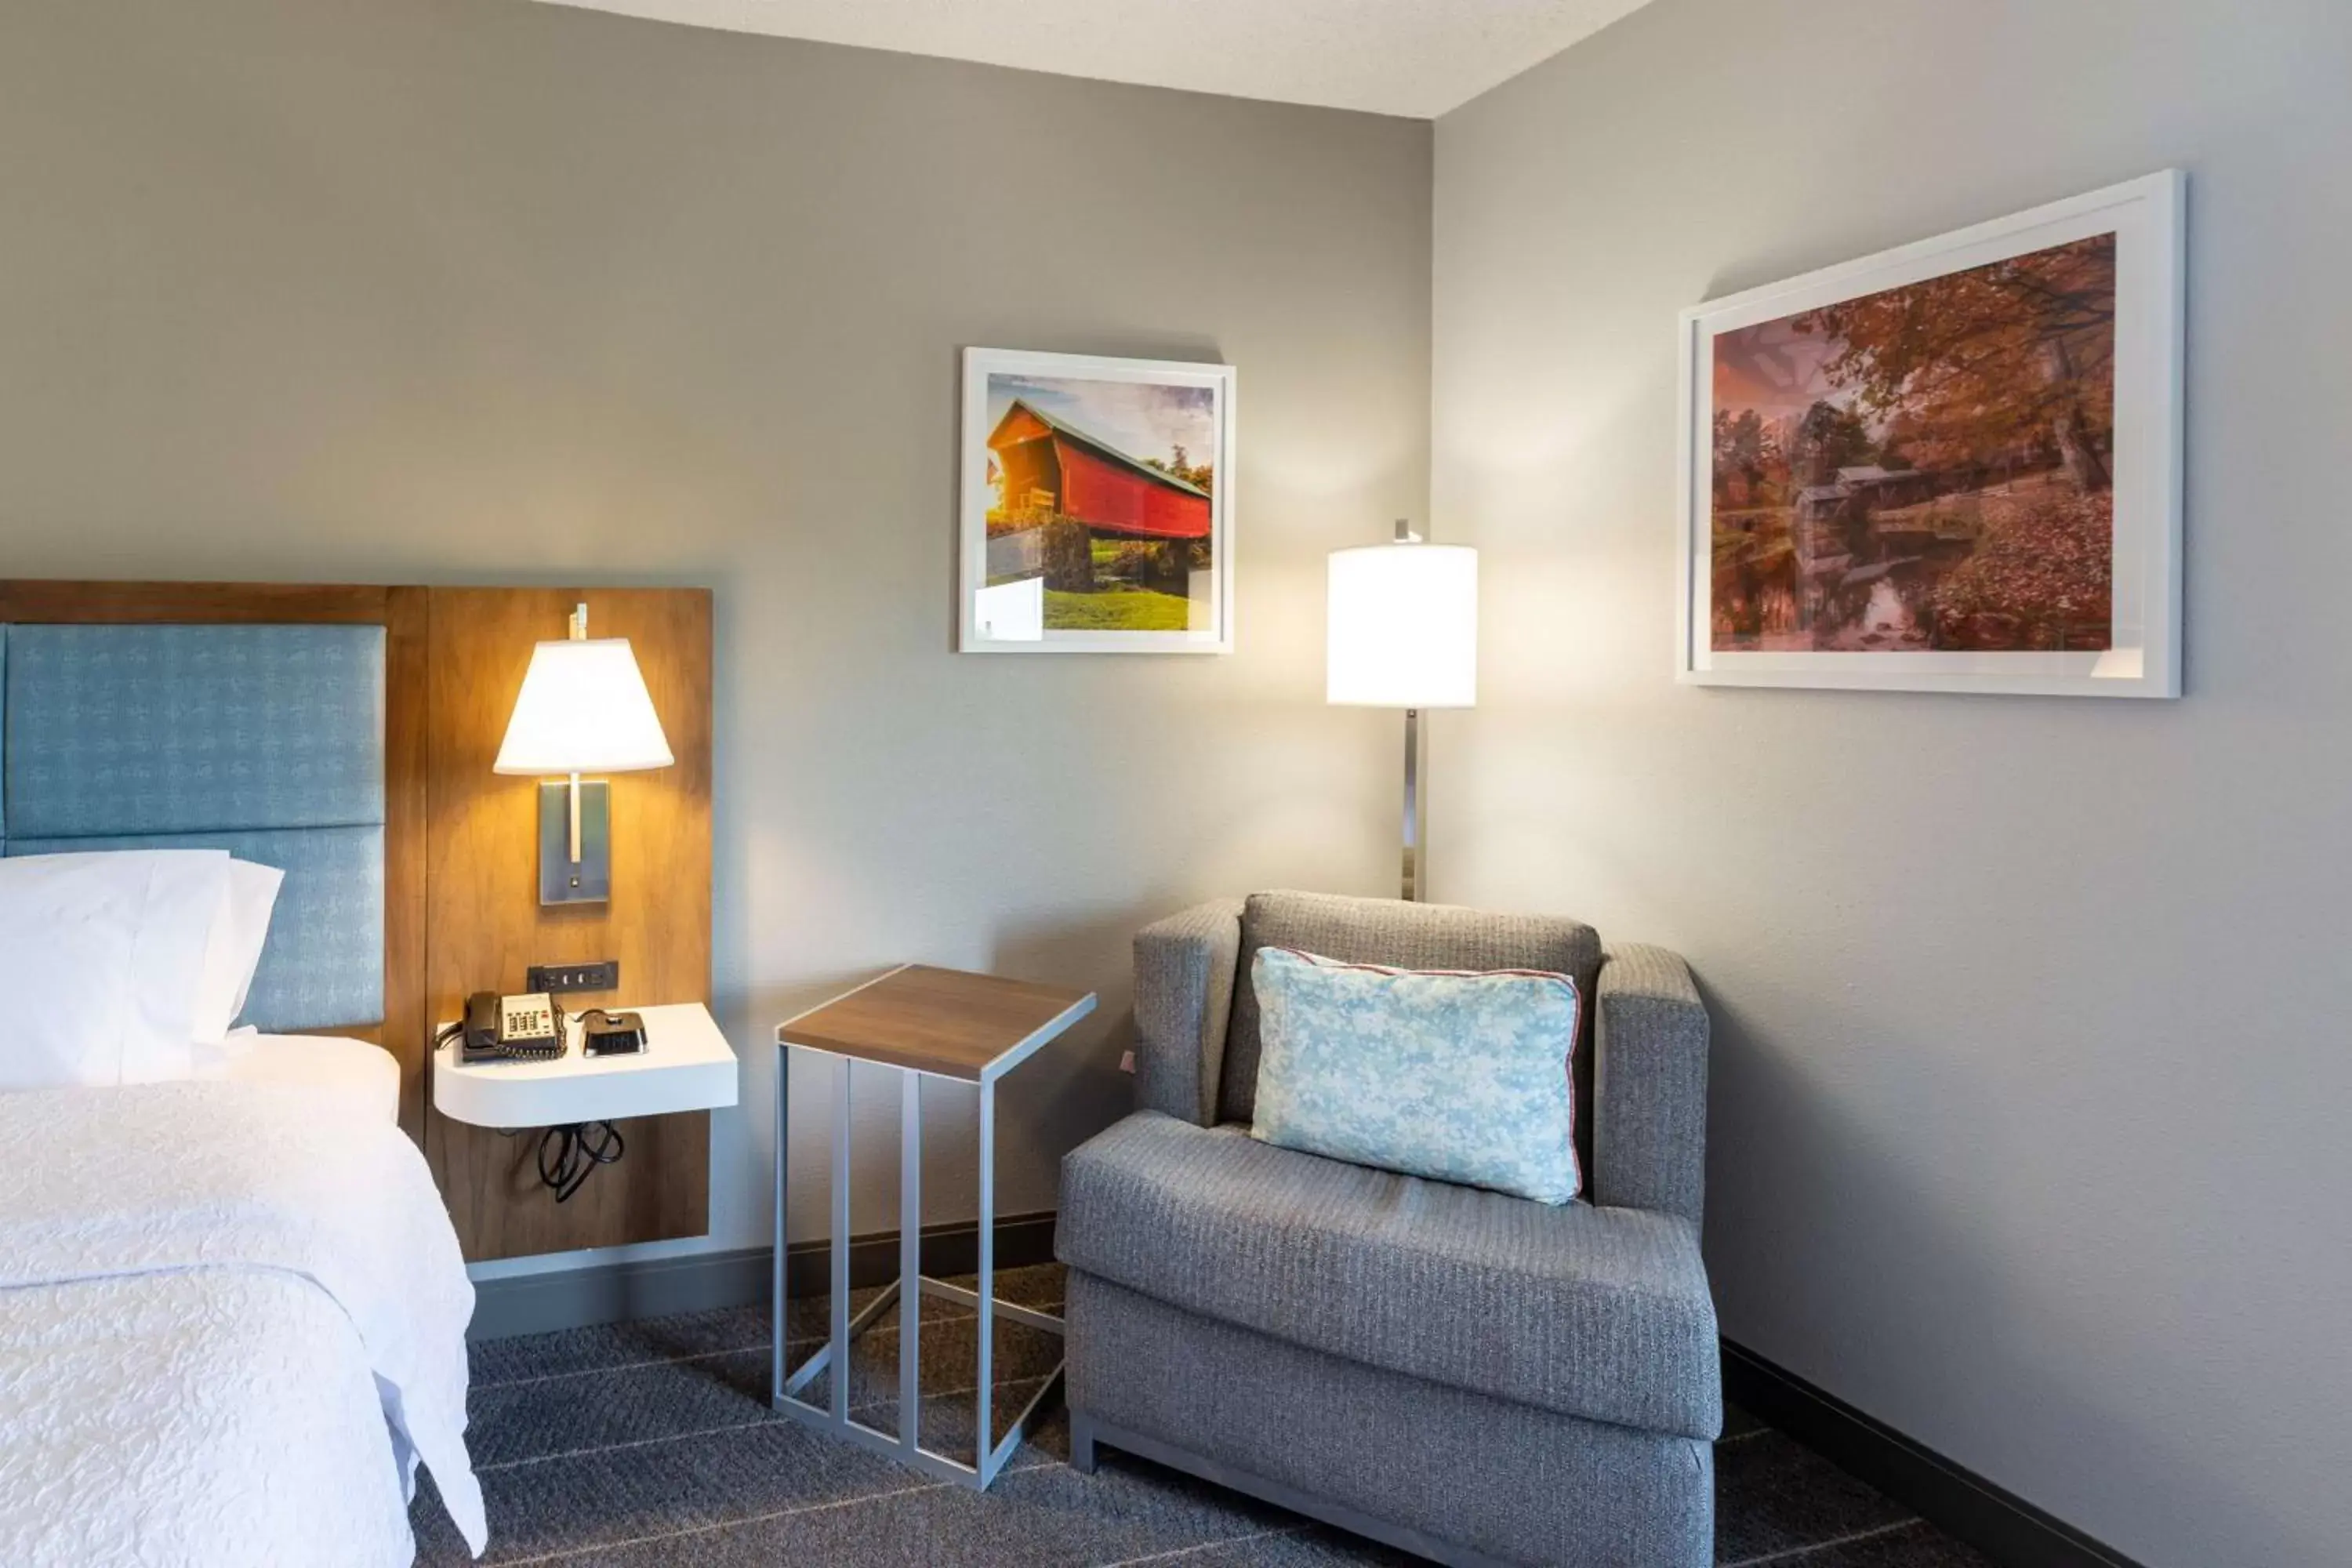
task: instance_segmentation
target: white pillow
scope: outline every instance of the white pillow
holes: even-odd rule
[[[0,994],[11,1011],[7,1026],[0,1031],[0,1089],[105,1086],[185,1078],[193,1069],[193,1031],[208,944],[226,896],[229,856],[219,850],[153,850],[63,854],[0,858]]]
[[[280,869],[231,858],[219,916],[214,921],[205,955],[192,1037],[200,1044],[215,1047],[228,1041],[230,1029],[244,1008],[265,945],[272,911],[285,875]]]

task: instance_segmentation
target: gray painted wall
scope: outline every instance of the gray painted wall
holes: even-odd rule
[[[0,28],[0,574],[478,582],[541,578],[709,584],[718,590],[717,1000],[745,1063],[743,1108],[717,1122],[712,1248],[765,1239],[772,1023],[901,958],[1007,970],[1101,989],[1099,1017],[1016,1075],[1000,1111],[1003,1213],[1051,1207],[1058,1154],[1126,1108],[1118,1059],[1132,929],[1197,898],[1270,884],[1383,887],[1394,745],[1383,716],[1322,706],[1322,557],[1426,506],[1431,126],[661,26],[509,0],[88,0],[6,6]],[[958,345],[1228,360],[1240,367],[1238,651],[1232,657],[961,658],[950,652]],[[929,1218],[970,1215],[970,1095],[939,1093]],[[895,1225],[895,1084],[876,1079],[856,1225]],[[806,1084],[795,1235],[823,1228],[824,1112]]]
[[[1709,1247],[1730,1333],[2153,1564],[2336,1562],[2352,1517],[2334,1461],[2352,1442],[2341,1332],[2352,1290],[2347,1035],[2330,1003],[2352,657],[2335,626],[2352,554],[2336,469],[2352,396],[2347,13],[2329,1],[1948,5],[1922,0],[1664,0],[1442,121],[1436,133],[1439,533],[1486,550],[1485,705],[1436,719],[1434,880],[1444,898],[1574,912],[1691,954],[1719,1018]],[[745,1110],[719,1122],[713,1247],[761,1239],[769,1059],[756,1045],[773,1018],[899,957],[1010,967],[1104,989],[1104,1016],[1017,1079],[1004,1114],[1006,1210],[1050,1204],[1054,1154],[1117,1112],[1128,932],[1193,897],[1280,882],[1380,892],[1391,884],[1391,719],[1320,705],[1321,554],[1422,509],[1430,360],[1428,127],[666,27],[503,0],[89,0],[0,14],[0,574],[711,583],[719,603],[719,1001],[747,1061]],[[2175,163],[2193,173],[2189,689],[2179,705],[1685,689],[1672,685],[1672,317],[1689,302]],[[1230,359],[1242,366],[1240,652],[1231,658],[959,659],[949,651],[954,349],[963,342]],[[858,1224],[889,1224],[888,1108],[878,1094]],[[939,1139],[932,1218],[965,1213],[967,1142]]]
[[[2347,1323],[2352,1320],[2352,1056],[2340,1002],[2342,880],[2352,854],[2344,459],[2352,405],[2352,9],[2335,0],[2012,3],[1904,0],[1661,0],[1438,123],[1435,526],[1485,550],[1483,705],[1438,724],[1433,876],[1442,899],[1580,913],[1612,937],[1664,941],[1690,955],[1718,1020],[1707,1246],[1727,1333],[2153,1565],[2342,1563],[2352,1530]],[[2186,700],[2178,703],[1685,689],[1673,684],[1675,312],[1691,303],[2171,164],[2191,172]]]

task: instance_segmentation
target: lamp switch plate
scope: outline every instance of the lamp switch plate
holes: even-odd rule
[[[527,991],[552,994],[583,992],[611,992],[619,988],[619,964],[615,959],[591,963],[565,964],[533,964],[528,968]]]

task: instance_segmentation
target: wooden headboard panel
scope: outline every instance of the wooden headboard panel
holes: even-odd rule
[[[622,992],[566,998],[571,1006],[709,1001],[710,963],[711,596],[703,589],[433,588],[416,586],[110,583],[0,580],[0,624],[376,624],[385,630],[383,1019],[342,1030],[380,1043],[401,1065],[401,1125],[425,1147],[468,1258],[488,1258],[696,1235],[708,1230],[709,1121],[702,1111],[624,1123],[629,1152],[559,1208],[536,1183],[535,1140],[473,1128],[430,1111],[430,1033],[473,990],[522,991],[529,963],[618,959]],[[594,635],[629,637],[677,763],[671,768],[613,781],[614,898],[609,905],[543,909],[537,900],[536,780],[496,775],[490,769],[534,642],[562,637],[569,610],[585,601]]]
[[[428,689],[431,721],[427,767],[433,842],[425,991],[436,1017],[454,1017],[468,991],[520,992],[529,963],[617,959],[623,985],[616,994],[565,997],[567,1006],[709,1001],[710,967],[711,598],[705,589],[433,589]],[[561,637],[573,605],[587,604],[591,636],[629,638],[677,762],[672,767],[612,780],[613,896],[609,904],[544,907],[538,902],[537,779],[497,776],[491,767],[536,641]],[[468,1258],[497,1258],[704,1234],[708,1229],[709,1114],[697,1112],[623,1122],[628,1152],[559,1207],[538,1184],[534,1137],[510,1137],[432,1115],[425,1146]]]

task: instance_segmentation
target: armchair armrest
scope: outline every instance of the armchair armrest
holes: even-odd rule
[[[1688,969],[1680,957],[1662,948],[1635,945],[1608,951],[1597,984],[1594,1159],[1590,1194],[1595,1203],[1675,1214],[1698,1224],[1703,1208],[1709,1020]]]
[[[1138,1033],[1136,1096],[1139,1108],[1155,1110],[1202,1127],[1213,1124],[1240,948],[1243,900],[1223,900],[1201,905],[1148,926],[1134,938],[1134,1002]]]

